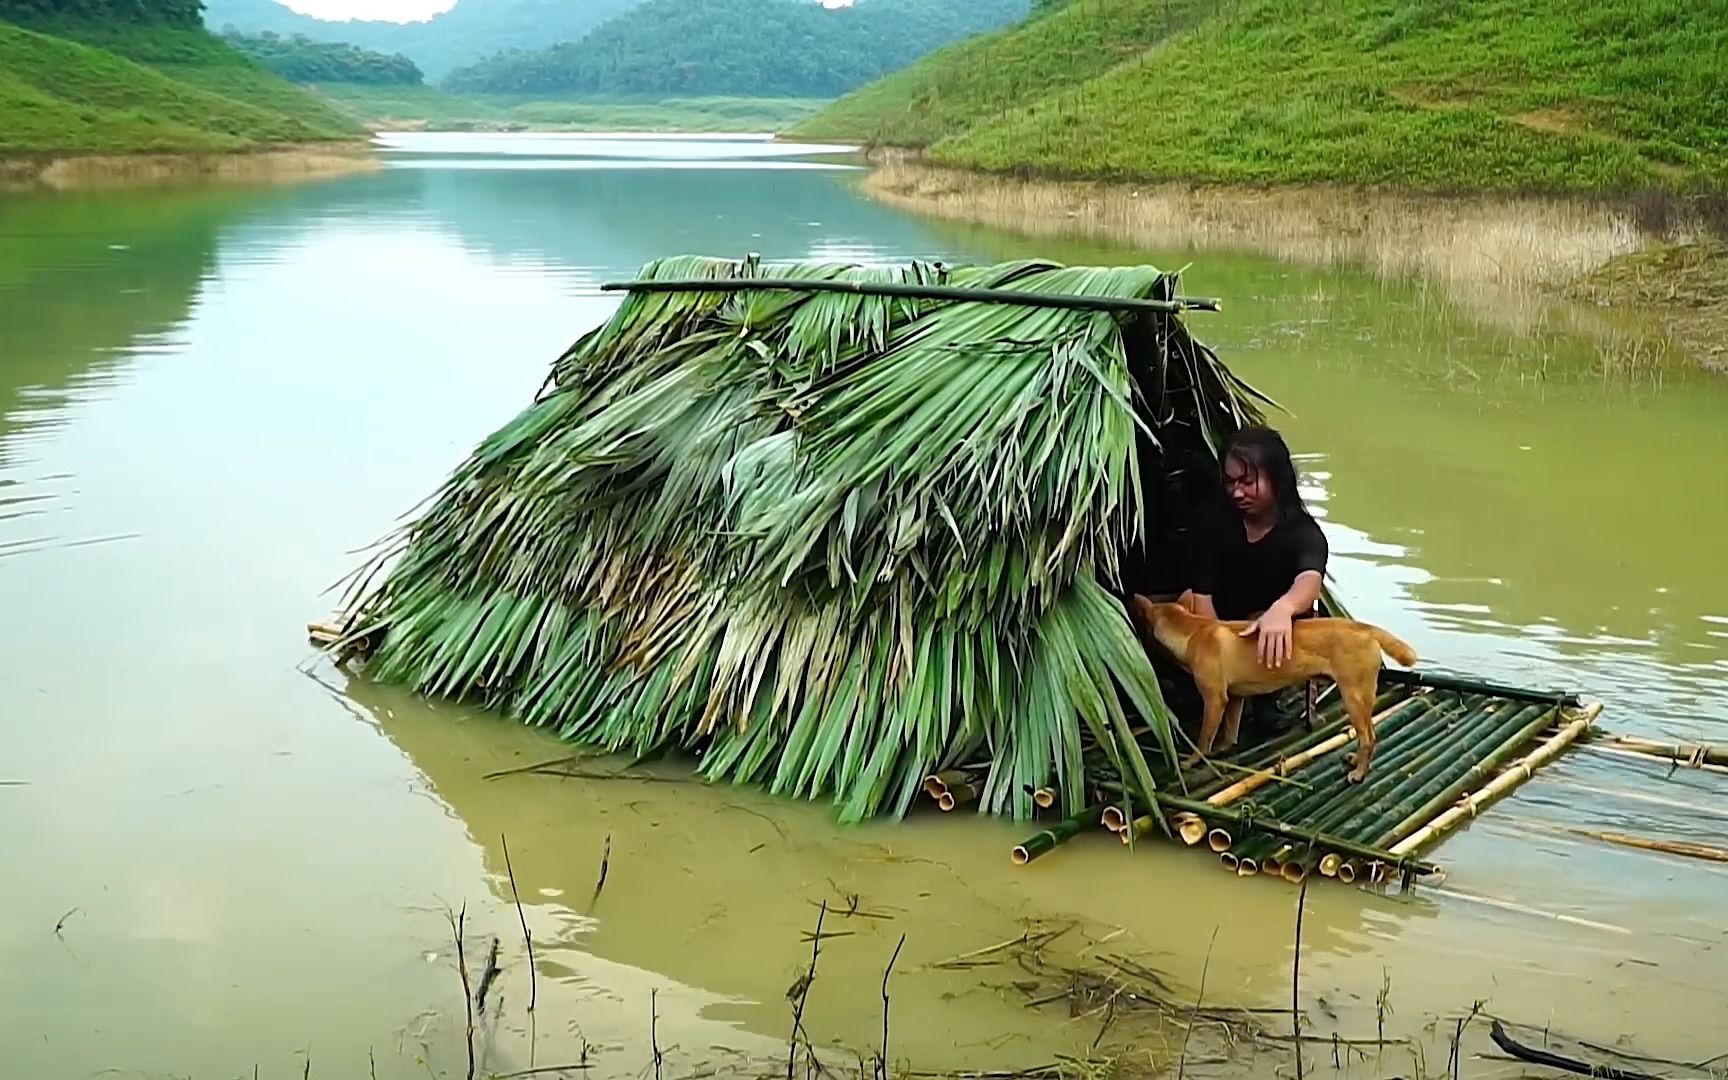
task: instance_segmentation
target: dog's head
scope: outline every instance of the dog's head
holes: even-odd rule
[[[1130,617],[1140,632],[1143,639],[1149,643],[1161,641],[1161,631],[1191,616],[1179,603],[1155,601],[1145,596],[1137,594],[1130,597],[1128,605]]]

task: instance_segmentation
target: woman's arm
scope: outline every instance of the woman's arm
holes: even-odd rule
[[[1242,637],[1258,633],[1257,653],[1262,667],[1278,668],[1290,659],[1292,651],[1292,624],[1294,619],[1313,611],[1323,592],[1323,576],[1329,552],[1324,535],[1316,523],[1308,521],[1301,533],[1295,554],[1297,573],[1290,587],[1249,627],[1242,632]]]

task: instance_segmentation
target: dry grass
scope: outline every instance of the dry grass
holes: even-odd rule
[[[1303,263],[1360,265],[1386,276],[1418,276],[1448,284],[1486,284],[1524,288],[1561,286],[1613,259],[1650,245],[1629,214],[1608,204],[1584,199],[1411,195],[1342,187],[1243,188],[1173,183],[1141,185],[1017,179],[935,168],[900,154],[887,154],[864,186],[873,196],[910,209],[1045,236],[1087,236],[1162,247],[1190,246],[1251,251]]]
[[[1423,195],[1338,186],[1257,188],[1174,183],[1139,184],[1023,179],[934,167],[904,151],[883,151],[863,186],[872,197],[906,210],[1044,237],[1086,237],[1165,252],[1187,248],[1242,251],[1302,264],[1362,267],[1386,279],[1421,279],[1484,324],[1521,336],[1565,330],[1608,333],[1612,326],[1577,305],[1555,299],[1590,274],[1662,244],[1693,239],[1697,226],[1675,217],[1655,229],[1639,223],[1650,218],[1632,206],[1584,198]],[[1628,351],[1624,341],[1604,368],[1643,369],[1659,362],[1661,350],[1646,341]],[[1654,285],[1587,296],[1606,307],[1646,309]],[[1674,338],[1694,358],[1711,367],[1713,354],[1697,333]],[[1723,338],[1723,306],[1687,308],[1685,320],[1716,323]],[[1640,265],[1644,272],[1660,279],[1662,268]]]
[[[1576,298],[1605,306],[1634,306],[1651,310],[1660,317],[1670,337],[1708,369],[1728,373],[1728,243],[1710,240],[1666,246],[1618,257],[1574,282],[1567,291]]]
[[[228,154],[46,155],[0,159],[0,190],[31,188],[63,190],[207,180],[288,180],[370,171],[382,168],[379,159],[363,144],[316,144]]]

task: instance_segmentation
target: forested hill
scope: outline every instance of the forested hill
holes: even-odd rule
[[[423,73],[411,59],[400,54],[386,54],[343,43],[318,42],[301,35],[286,37],[270,32],[254,35],[229,32],[222,39],[239,51],[263,64],[282,77],[297,83],[336,83],[378,86],[408,86],[423,84]]]
[[[459,0],[450,10],[425,21],[405,23],[363,20],[321,20],[297,13],[276,0],[205,0],[205,24],[217,32],[230,28],[249,35],[270,31],[283,36],[303,35],[316,41],[346,43],[388,54],[402,53],[415,61],[429,79],[436,81],[455,68],[503,50],[541,48],[556,42],[577,40],[605,20],[635,5],[641,0]]]
[[[1028,12],[1027,0],[858,0],[848,7],[828,8],[813,0],[649,0],[604,23],[583,38],[544,49],[498,55],[452,73],[446,84],[456,90],[527,94],[740,95],[821,97],[837,95],[951,42],[1016,21]]]
[[[952,47],[857,91],[793,131],[794,135],[926,147],[940,163],[1020,174],[1245,183],[1342,183],[1430,190],[1637,191],[1651,188],[1724,190],[1728,180],[1728,8],[1719,0],[1400,0],[1066,0],[1022,26]]]
[[[125,154],[149,152],[200,153],[253,150],[279,144],[354,139],[363,134],[351,120],[208,34],[200,24],[197,0],[0,0],[0,155]]]
[[[0,0],[0,20],[24,24],[58,21],[155,25],[194,28],[201,26],[202,0]]]

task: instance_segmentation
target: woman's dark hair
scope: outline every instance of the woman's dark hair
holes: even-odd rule
[[[1281,518],[1311,517],[1299,493],[1297,472],[1287,445],[1281,435],[1274,429],[1263,427],[1247,427],[1238,431],[1227,444],[1222,461],[1234,460],[1251,470],[1269,476]]]

